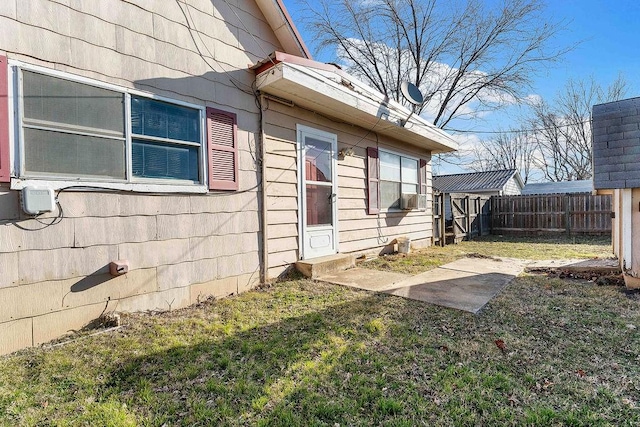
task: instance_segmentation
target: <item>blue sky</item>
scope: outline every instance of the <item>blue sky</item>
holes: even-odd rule
[[[545,99],[552,100],[556,93],[561,90],[568,79],[584,79],[592,76],[605,87],[622,73],[630,85],[627,97],[640,96],[640,83],[637,78],[640,74],[640,0],[547,0],[547,12],[551,21],[560,20],[567,21],[565,30],[556,41],[560,45],[572,45],[579,43],[575,49],[564,56],[563,60],[547,69],[542,70],[534,83],[532,94],[540,95]],[[304,12],[299,5],[299,0],[283,0],[286,6],[307,45],[313,53],[315,49],[313,37],[307,32],[302,23]],[[506,128],[510,125],[508,115],[495,116],[500,119],[474,124],[474,130],[498,130],[493,128],[497,126]],[[321,57],[316,60],[327,61],[332,59]],[[457,172],[455,169],[440,172]]]

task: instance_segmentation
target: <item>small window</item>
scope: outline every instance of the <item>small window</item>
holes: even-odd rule
[[[400,209],[400,204],[401,194],[418,194],[418,160],[379,150],[380,172],[380,207],[383,209]]]
[[[199,182],[200,122],[199,110],[189,108],[155,100],[132,96],[131,101],[132,155],[132,172],[134,177],[187,180],[195,182]]]
[[[20,176],[25,178],[132,183],[183,184],[204,184],[203,164],[204,146],[202,127],[204,120],[204,108],[192,107],[180,103],[146,97],[122,89],[59,73],[53,75],[19,66],[21,101],[20,110],[22,149],[18,156],[21,162]]]

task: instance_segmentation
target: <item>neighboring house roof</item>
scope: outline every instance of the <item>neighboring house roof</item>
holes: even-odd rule
[[[464,193],[465,192],[478,192],[499,191],[503,190],[503,188],[513,176],[521,189],[524,186],[519,174],[516,169],[510,169],[506,170],[501,170],[480,172],[433,176],[433,188],[439,191],[447,193],[456,192]]]
[[[590,193],[593,189],[593,184],[592,180],[578,180],[574,181],[557,182],[537,183],[528,183],[523,189],[521,193],[522,195],[545,194],[555,194],[578,193]]]
[[[458,144],[450,135],[417,115],[412,115],[410,110],[371,87],[363,83],[334,65],[322,63],[280,52],[275,52],[252,68],[256,73],[257,89],[263,93],[275,96],[279,100],[346,122],[436,153],[449,152],[457,149]]]
[[[282,46],[287,53],[294,54],[311,59],[312,56],[292,20],[292,19],[282,1],[283,0],[255,0],[257,5],[261,10]]]

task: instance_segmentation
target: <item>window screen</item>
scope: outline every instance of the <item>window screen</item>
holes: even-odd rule
[[[79,177],[101,177],[121,180],[125,178],[125,132],[124,95],[121,93],[30,71],[23,71],[23,129],[25,153],[24,158],[25,169],[28,174]]]

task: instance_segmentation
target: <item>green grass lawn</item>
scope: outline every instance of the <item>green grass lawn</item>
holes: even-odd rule
[[[0,425],[156,425],[244,425],[319,426],[376,425],[415,426],[519,425],[640,426],[640,294],[627,292],[624,288],[543,276],[525,275],[518,278],[477,315],[429,305],[415,301],[306,280],[291,280],[235,297],[169,313],[125,316],[123,329],[85,338],[54,349],[31,349],[0,359]]]
[[[415,274],[433,269],[466,256],[496,256],[534,260],[588,258],[606,258],[613,257],[610,237],[579,236],[575,237],[550,236],[536,237],[521,237],[495,236],[491,235],[472,241],[464,241],[456,245],[448,245],[444,247],[429,247],[415,251],[409,256],[401,254],[389,254],[366,262],[365,267],[381,270],[389,270],[409,274]]]

